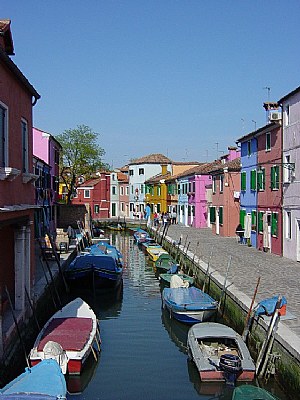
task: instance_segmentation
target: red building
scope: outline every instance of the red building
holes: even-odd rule
[[[213,233],[217,234],[221,236],[230,237],[235,236],[235,231],[239,221],[239,205],[240,183],[240,157],[219,165],[210,172],[212,176],[212,205],[210,208],[210,220]]]
[[[257,169],[256,173],[257,189],[257,248],[261,250],[268,251],[278,255],[282,255],[282,163],[282,148],[281,125],[276,122],[272,122],[256,131],[255,135],[257,139]]]
[[[82,184],[77,187],[77,192],[76,196],[72,200],[72,204],[84,204],[90,210],[92,219],[95,220],[103,218],[110,218],[110,172],[100,172],[98,177],[88,180]]]
[[[34,88],[14,63],[9,56],[15,55],[9,20],[0,20],[0,238],[1,248],[6,250],[1,252],[0,281],[0,322],[7,309],[8,298],[5,288],[6,286],[18,318],[22,319],[26,312],[25,289],[31,294],[31,288],[33,280],[34,266],[34,225],[35,191],[33,184],[36,178],[33,169],[32,110],[33,106],[40,97]],[[0,326],[0,358],[3,356],[7,342],[1,321]]]

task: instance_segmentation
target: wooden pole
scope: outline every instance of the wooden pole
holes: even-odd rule
[[[25,344],[21,335],[16,316],[14,312],[14,310],[10,295],[8,290],[6,286],[5,285],[5,289],[9,302],[13,318],[16,328],[18,334],[23,350],[27,366],[30,368],[30,366],[27,355]]]
[[[213,249],[214,251],[213,247],[210,253],[210,256],[208,261],[207,268],[205,276],[204,284],[203,285],[202,291],[205,292],[206,286],[209,280],[210,275],[209,274],[210,265],[213,253]]]
[[[252,311],[256,295],[257,295],[258,287],[260,283],[260,277],[259,275],[257,282],[253,297],[252,298],[251,304],[246,318],[243,332],[242,337],[244,341],[246,341],[250,326],[252,318],[250,318],[250,316],[252,313]]]
[[[229,269],[231,264],[231,260],[232,256],[230,254],[229,258],[226,271],[225,277],[221,294],[219,302],[218,311],[219,312],[220,312],[222,303],[223,301],[224,296],[225,296],[227,280],[229,272]]]
[[[32,303],[28,292],[26,286],[25,287],[25,293],[29,304],[33,314],[38,330],[39,332],[41,329],[39,323],[37,319],[37,317]]]
[[[43,271],[46,281],[47,285],[46,286],[48,289],[50,293],[50,298],[51,296],[54,306],[54,308],[57,309],[57,305],[54,298],[52,290],[52,288],[48,279],[48,277],[45,269],[44,266],[42,259],[42,257],[40,257],[40,261]]]

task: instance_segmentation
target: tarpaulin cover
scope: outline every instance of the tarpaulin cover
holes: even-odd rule
[[[257,309],[256,307],[255,315],[259,316],[261,315],[265,315],[269,316],[274,314],[276,306],[278,300],[278,296],[275,296],[271,298],[268,298],[260,302],[259,303]],[[282,296],[279,308],[280,308],[287,304],[286,298],[283,296]]]
[[[251,385],[242,385],[240,386],[235,388],[234,391],[233,395],[232,400],[254,400],[252,399],[259,400],[279,400],[278,398],[265,390],[261,388]]]

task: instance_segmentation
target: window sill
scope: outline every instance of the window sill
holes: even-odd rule
[[[20,176],[21,171],[15,168],[7,167],[2,167],[4,168],[0,168],[0,180],[4,180],[13,181],[19,174]]]
[[[22,180],[24,184],[31,183],[31,182],[35,182],[39,177],[39,175],[36,175],[32,173],[23,173],[22,176]]]

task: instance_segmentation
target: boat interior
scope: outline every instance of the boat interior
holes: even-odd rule
[[[234,339],[230,338],[206,338],[204,339],[198,339],[198,343],[201,350],[206,353],[209,358],[215,358],[219,359],[222,355],[226,354],[230,354],[238,356],[242,359],[242,356],[237,343]]]

